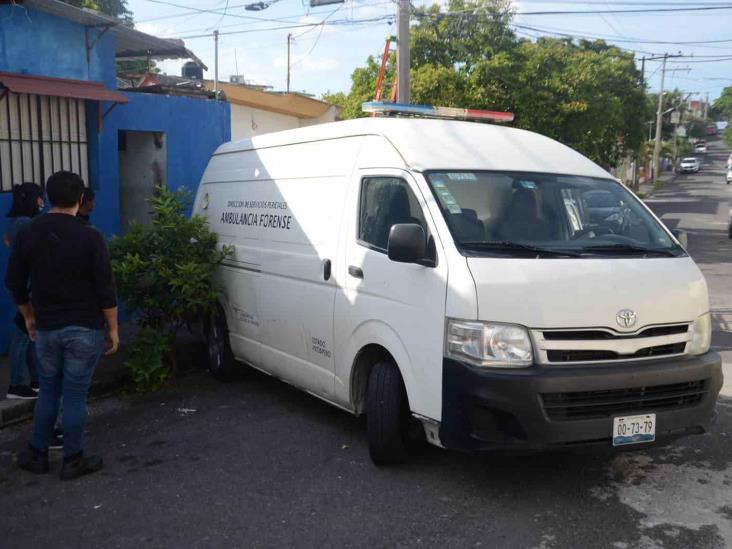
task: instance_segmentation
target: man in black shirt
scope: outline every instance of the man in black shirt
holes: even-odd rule
[[[70,479],[100,470],[104,464],[99,456],[84,456],[83,437],[86,418],[86,399],[92,376],[105,347],[106,332],[106,354],[116,353],[119,343],[115,290],[107,246],[103,235],[76,216],[85,184],[78,175],[68,172],[57,172],[47,179],[46,190],[51,206],[49,213],[35,218],[20,230],[13,245],[6,275],[6,284],[24,318],[30,337],[36,342],[40,387],[40,393],[35,410],[32,437],[27,449],[18,456],[19,467],[35,473],[46,473],[49,469],[47,451],[62,395],[64,402],[64,459],[60,475],[62,479]],[[29,297],[29,282],[33,292]]]

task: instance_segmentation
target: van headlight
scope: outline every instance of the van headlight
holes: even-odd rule
[[[518,325],[504,324],[448,319],[446,338],[446,352],[448,357],[482,367],[517,368],[530,366],[533,361],[532,345],[527,329]]]
[[[688,353],[692,355],[700,355],[709,351],[711,343],[711,319],[709,313],[705,313],[696,319],[691,326],[691,330],[692,336],[688,346]]]

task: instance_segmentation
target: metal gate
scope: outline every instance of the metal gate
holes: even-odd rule
[[[44,96],[32,94],[18,94],[7,91],[0,99],[0,192],[11,191],[13,185],[25,182],[33,182],[44,185],[47,178],[56,171],[65,170],[76,172],[88,183],[88,162],[85,100],[80,99]]]

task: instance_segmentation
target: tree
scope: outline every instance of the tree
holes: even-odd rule
[[[710,114],[712,118],[723,120],[732,121],[732,87],[729,86],[724,88],[720,96],[712,103]]]
[[[127,364],[140,391],[154,390],[160,387],[176,369],[173,348],[179,330],[186,325],[207,317],[216,305],[222,286],[215,276],[218,266],[233,252],[230,247],[217,248],[217,235],[210,230],[206,219],[200,216],[187,217],[185,211],[190,202],[191,194],[182,188],[174,193],[164,186],[158,186],[149,201],[152,212],[151,225],[132,224],[126,235],[113,239],[110,245],[110,253],[118,291],[127,311],[141,328],[131,350],[130,360]]]
[[[91,9],[110,16],[119,18],[124,20],[126,24],[132,25],[132,13],[127,7],[127,0],[62,0],[63,2],[79,8],[84,8]]]
[[[513,111],[516,115],[515,126],[538,132],[563,142],[606,166],[614,165],[623,154],[638,150],[643,139],[647,109],[644,89],[632,55],[602,41],[595,42],[542,38],[534,42],[518,38],[509,26],[512,16],[511,3],[504,0],[449,0],[446,14],[436,5],[418,10],[411,37],[411,89],[413,103]],[[360,103],[372,100],[379,64],[370,56],[365,67],[357,68],[352,75],[352,87],[348,94],[329,94],[325,98],[343,106],[343,118],[361,117]],[[385,89],[389,89],[394,76],[394,65],[390,64]]]

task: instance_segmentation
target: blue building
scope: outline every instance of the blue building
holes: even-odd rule
[[[19,0],[13,3],[0,2],[0,216],[0,232],[5,228],[4,214],[10,209],[12,185],[27,181],[43,184],[52,172],[63,169],[79,172],[96,194],[96,208],[91,218],[93,224],[109,236],[122,233],[131,219],[146,220],[145,200],[155,184],[195,189],[211,154],[217,146],[230,139],[230,104],[201,96],[195,97],[117,90],[116,61],[129,59],[188,58],[200,63],[181,41],[160,39],[123,26],[118,20],[51,0]],[[0,292],[0,353],[6,349],[15,309],[7,290]],[[0,273],[4,275],[9,251],[0,244]]]

